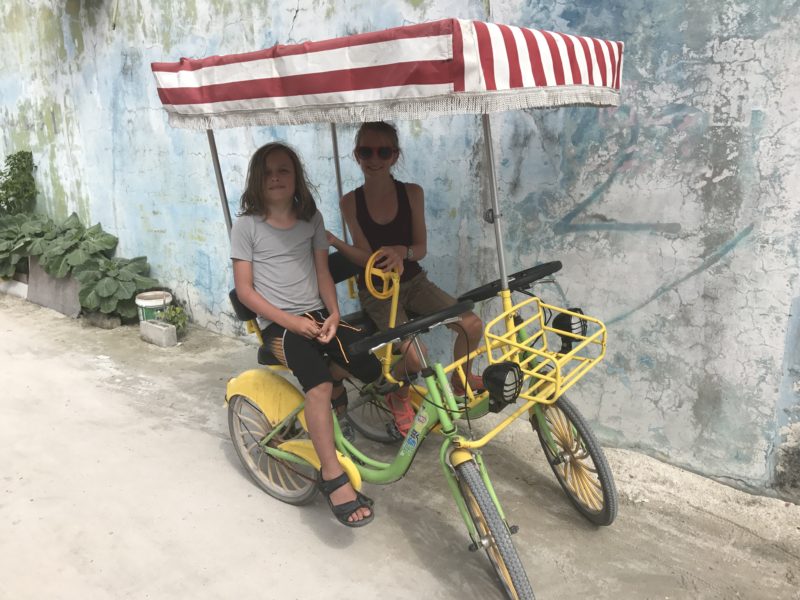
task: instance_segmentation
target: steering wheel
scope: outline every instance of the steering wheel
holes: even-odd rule
[[[528,287],[532,282],[550,275],[558,271],[563,267],[561,261],[553,261],[534,266],[517,272],[508,276],[508,281],[509,289],[513,291],[519,291]],[[459,296],[458,301],[469,300],[476,303],[497,295],[501,288],[500,278],[489,283],[473,289]]]
[[[414,319],[394,328],[383,331],[357,341],[348,347],[348,351],[355,356],[396,340],[401,340],[418,333],[426,332],[450,318],[456,317],[473,308],[474,302],[466,300],[426,316]]]
[[[399,283],[399,272],[394,268],[388,271],[375,267],[375,263],[380,254],[380,250],[372,254],[365,265],[365,285],[374,298],[385,300],[392,297],[395,286]],[[373,280],[373,276],[382,280],[382,289],[378,290],[375,286]]]

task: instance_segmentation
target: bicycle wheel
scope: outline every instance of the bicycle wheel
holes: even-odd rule
[[[404,439],[396,427],[392,413],[386,404],[384,395],[376,394],[363,394],[349,404],[346,415],[348,420],[359,433],[368,439],[381,443],[390,444],[398,442]]]
[[[317,493],[317,471],[312,467],[284,461],[271,456],[259,445],[259,441],[274,429],[273,425],[256,404],[244,396],[237,395],[230,398],[228,414],[230,434],[236,452],[249,475],[261,489],[270,495],[284,502],[297,505],[305,504],[311,501]],[[270,447],[275,447],[285,440],[307,435],[299,423],[295,421],[289,433],[275,436],[270,442]]]
[[[533,600],[535,597],[526,573],[512,541],[510,531],[500,515],[474,462],[468,461],[456,466],[459,485],[470,515],[480,537],[480,545],[484,548],[506,594],[511,600]]]
[[[541,406],[544,419],[556,448],[555,453],[549,445],[536,417],[532,412],[531,422],[538,436],[546,457],[558,481],[572,503],[583,516],[595,525],[607,526],[614,522],[617,512],[617,493],[611,470],[600,445],[579,411],[566,397],[562,396],[553,404]]]

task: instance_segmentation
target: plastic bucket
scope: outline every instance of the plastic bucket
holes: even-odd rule
[[[137,306],[139,319],[141,321],[147,321],[156,319],[156,313],[163,310],[172,303],[173,298],[169,292],[161,291],[151,291],[138,294],[135,298],[135,302]]]

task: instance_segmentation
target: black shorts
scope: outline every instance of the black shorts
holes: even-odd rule
[[[262,333],[265,344],[272,354],[285,366],[290,369],[301,385],[304,393],[323,383],[333,381],[326,358],[332,360],[348,372],[366,384],[373,381],[381,375],[381,363],[371,352],[358,355],[350,355],[347,350],[348,346],[363,337],[361,330],[341,321],[335,336],[326,345],[293,333],[276,323],[270,324]],[[321,324],[330,315],[326,309],[308,312]]]

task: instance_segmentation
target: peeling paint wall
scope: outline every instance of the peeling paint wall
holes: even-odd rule
[[[429,0],[252,2],[197,0],[178,3],[9,0],[0,6],[0,154],[31,148],[38,166],[39,209],[61,218],[75,210],[86,223],[98,222],[121,239],[118,251],[123,256],[148,255],[154,274],[188,303],[196,322],[230,333],[237,329],[225,296],[231,284],[227,239],[204,134],[168,128],[148,65],[154,61],[247,51],[276,44],[315,40],[451,16],[481,19],[625,40],[623,106],[604,110],[578,108],[493,115],[492,121],[509,270],[559,258],[565,264],[557,285],[541,291],[550,302],[581,306],[607,322],[610,336],[607,360],[572,395],[606,443],[635,448],[736,485],[764,490],[796,470],[800,391],[799,263],[800,217],[798,156],[800,152],[799,1],[768,0],[666,4],[651,0],[506,2]],[[397,175],[425,186],[430,250],[425,265],[446,290],[460,292],[498,276],[493,231],[480,219],[488,195],[480,118],[465,116],[399,123],[405,155]],[[340,230],[328,126],[219,131],[217,141],[231,206],[234,211],[250,153],[267,139],[288,139],[304,156],[329,228]],[[358,170],[349,156],[354,127],[339,127],[340,151],[346,190],[358,184]],[[433,341],[433,352],[447,355],[449,340]],[[491,301],[480,309],[485,318],[498,309]]]

